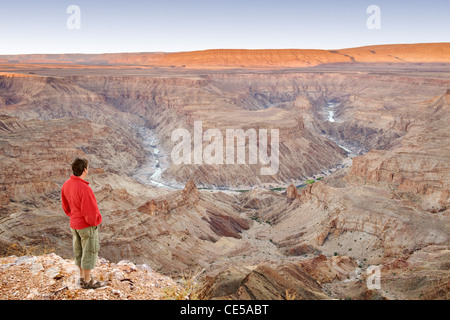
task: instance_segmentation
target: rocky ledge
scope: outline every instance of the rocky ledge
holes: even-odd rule
[[[0,259],[0,299],[5,300],[150,300],[163,299],[177,293],[179,286],[170,278],[154,272],[146,265],[136,265],[131,262],[124,260],[114,264],[103,258],[98,258],[97,267],[93,273],[94,278],[109,282],[107,287],[96,289],[83,289],[77,284],[79,275],[78,269],[75,265],[73,260],[64,259],[52,253],[40,256],[11,256]]]

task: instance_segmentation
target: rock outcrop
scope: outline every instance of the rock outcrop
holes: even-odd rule
[[[202,288],[203,294],[208,296],[212,299],[276,300],[284,299],[301,300],[312,300],[333,299],[326,292],[324,285],[335,282],[339,282],[352,276],[357,275],[358,280],[361,281],[360,273],[357,263],[349,257],[334,257],[328,258],[322,255],[320,255],[315,258],[305,260],[295,263],[283,263],[272,266],[261,264],[255,267],[231,267],[212,277],[207,276]]]
[[[287,188],[286,191],[286,195],[288,199],[295,199],[300,197],[299,192],[298,194],[297,188],[294,184],[290,184]]]

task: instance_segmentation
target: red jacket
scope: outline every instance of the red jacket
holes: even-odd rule
[[[94,193],[90,187],[88,182],[72,174],[70,178],[62,185],[61,194],[62,206],[66,215],[70,217],[70,227],[77,230],[92,226],[98,226],[102,221],[102,217],[99,211]]]

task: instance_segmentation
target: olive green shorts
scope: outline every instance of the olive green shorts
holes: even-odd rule
[[[74,229],[71,229],[73,236],[73,249],[75,260],[75,264],[85,270],[94,269],[96,265],[98,256],[98,252],[100,248],[98,228],[97,226],[93,226],[78,230]]]

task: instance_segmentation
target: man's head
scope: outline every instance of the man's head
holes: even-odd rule
[[[85,169],[87,172],[88,166],[88,161],[87,159],[77,158],[73,161],[72,166],[72,170],[74,175],[79,177],[80,176],[84,173]]]

